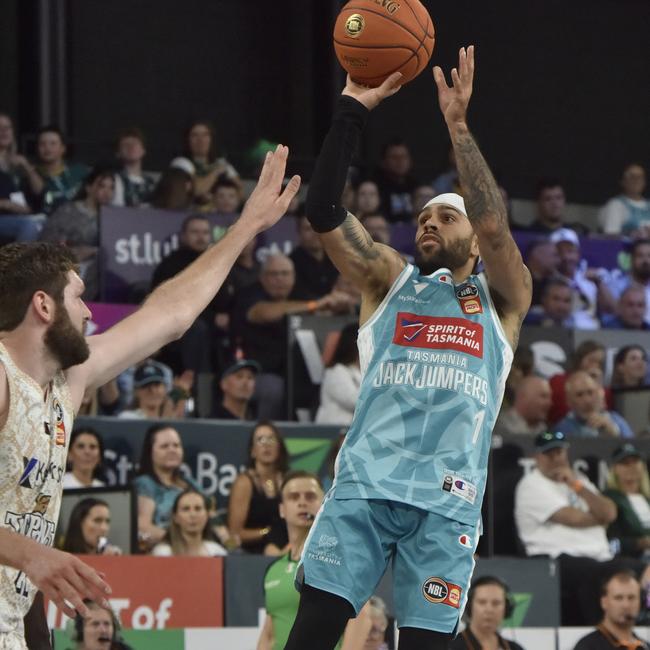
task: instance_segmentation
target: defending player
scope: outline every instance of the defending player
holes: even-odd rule
[[[508,227],[505,207],[495,181],[468,128],[466,118],[474,74],[474,48],[460,49],[458,69],[452,70],[452,87],[448,87],[441,69],[433,69],[441,108],[452,140],[465,199],[450,193],[433,198],[419,214],[416,241],[418,269],[408,264],[391,248],[374,242],[356,218],[339,205],[350,160],[370,110],[399,89],[399,72],[391,76],[377,89],[364,88],[348,80],[322,148],[309,189],[306,213],[339,271],[363,292],[358,342],[364,378],[354,419],[338,458],[335,481],[307,539],[298,576],[302,589],[299,611],[286,649],[331,650],[347,620],[368,599],[386,568],[392,562],[397,621],[400,628],[399,649],[446,649],[462,612],[474,565],[473,556],[480,532],[480,510],[485,486],[491,431],[498,411],[522,320],[530,304],[532,282]],[[486,272],[474,274],[480,253]]]
[[[23,619],[38,588],[70,617],[88,612],[82,600],[87,597],[102,604],[110,590],[98,574],[74,556],[52,549],[61,496],[67,449],[74,415],[87,388],[100,386],[128,367],[182,335],[217,292],[240,252],[257,234],[279,220],[299,188],[300,178],[293,177],[283,192],[281,187],[288,153],[288,148],[280,146],[267,156],[259,180],[240,217],[223,238],[184,271],[155,290],[138,311],[103,334],[86,339],[83,335],[85,323],[91,315],[81,298],[85,286],[75,271],[75,261],[64,247],[46,244],[10,244],[0,250],[0,650],[25,649]]]

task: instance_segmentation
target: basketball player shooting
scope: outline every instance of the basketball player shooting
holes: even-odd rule
[[[66,248],[50,244],[9,244],[0,250],[0,447],[0,650],[25,649],[23,619],[39,589],[68,616],[87,615],[84,597],[105,605],[110,589],[99,574],[72,555],[52,549],[60,505],[68,442],[73,420],[87,388],[98,387],[184,333],[216,294],[241,251],[256,235],[278,221],[299,189],[301,179],[295,175],[282,192],[288,149],[281,146],[267,155],[259,180],[240,217],[223,238],[185,270],[155,290],[139,310],[101,335],[84,338],[84,325],[92,315],[81,298],[85,286],[75,270],[75,261]]]
[[[434,68],[440,108],[451,136],[464,195],[444,194],[431,199],[418,216],[416,237],[417,267],[407,264],[394,249],[374,242],[358,220],[339,205],[348,167],[370,110],[399,90],[400,76],[397,72],[376,89],[364,88],[348,80],[320,153],[308,193],[307,214],[336,267],[363,292],[358,340],[363,380],[354,418],[338,457],[335,480],[307,538],[297,579],[302,600],[286,649],[332,650],[347,622],[371,596],[388,564],[392,563],[396,617],[400,631],[399,650],[446,649],[462,613],[474,565],[473,557],[480,533],[480,511],[486,480],[491,431],[498,413],[521,323],[531,300],[531,279],[508,227],[505,207],[496,183],[469,130],[466,117],[474,75],[474,47],[460,50],[458,68],[453,70],[449,87],[440,68]],[[480,254],[486,271],[475,273]]]

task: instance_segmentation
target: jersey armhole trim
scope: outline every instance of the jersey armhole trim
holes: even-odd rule
[[[476,276],[481,284],[489,304],[490,314],[496,330],[499,337],[512,356],[514,355],[514,350],[506,335],[491,296],[485,273],[481,272]]]
[[[399,291],[411,274],[413,270],[413,265],[409,263],[404,268],[398,276],[378,307],[368,320],[357,330],[360,332],[372,326],[380,317],[394,295]]]

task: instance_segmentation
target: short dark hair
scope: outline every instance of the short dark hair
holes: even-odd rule
[[[233,179],[226,177],[220,176],[218,180],[214,184],[212,188],[212,192],[215,193],[219,189],[223,187],[228,188],[236,189],[239,193],[239,186]]]
[[[642,246],[650,246],[650,239],[646,238],[641,238],[633,241],[630,247],[630,255],[633,256],[636,254],[638,248]]]
[[[88,515],[91,509],[96,506],[104,506],[109,508],[108,504],[104,501],[100,499],[90,497],[81,500],[74,506],[69,519],[62,550],[72,553],[84,554],[88,552],[87,544],[83,536],[82,528],[82,524]]]
[[[0,331],[12,331],[23,321],[34,293],[38,291],[43,291],[53,298],[58,305],[63,304],[63,293],[68,281],[68,271],[77,271],[77,262],[72,252],[62,244],[45,242],[31,242],[27,243],[13,243],[0,247]]]
[[[398,147],[405,147],[410,152],[408,145],[404,139],[396,137],[389,140],[383,144],[381,151],[381,158],[383,159],[391,148]],[[371,178],[366,180],[372,180]]]
[[[136,126],[131,126],[120,129],[117,133],[115,143],[118,147],[122,140],[128,138],[136,138],[141,142],[143,146],[146,146],[146,140],[143,130]]]
[[[180,232],[185,232],[191,222],[196,221],[205,221],[209,223],[210,221],[206,215],[201,214],[193,213],[184,218],[183,223],[182,221]]]
[[[313,473],[309,472],[305,470],[292,470],[287,472],[283,478],[280,488],[280,497],[282,498],[283,491],[286,486],[291,480],[303,478],[308,479],[312,479],[316,481],[318,485],[322,491],[323,487],[321,481],[317,475]]]
[[[639,584],[639,580],[635,572],[630,569],[621,568],[606,575],[602,581],[600,587],[600,596],[606,596],[610,582],[616,579],[625,582],[632,580]]]
[[[560,287],[572,290],[572,286],[568,280],[562,277],[552,277],[545,283],[543,288],[542,297],[545,297],[552,288],[556,287]]]
[[[538,199],[545,190],[554,188],[559,187],[564,190],[564,185],[561,180],[557,177],[543,177],[538,180],[536,187],[536,198]]]
[[[48,133],[53,133],[58,135],[63,145],[67,145],[66,137],[61,129],[58,125],[53,124],[49,124],[39,128],[36,134],[36,140],[40,139],[41,135]]]

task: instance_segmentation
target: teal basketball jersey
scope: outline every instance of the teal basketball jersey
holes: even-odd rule
[[[492,301],[484,274],[473,275],[456,285],[449,269],[441,269],[428,276],[422,276],[414,265],[407,265],[373,315],[359,330],[358,342],[363,380],[353,420],[337,460],[333,492],[335,498],[385,499],[402,502],[473,526],[478,522],[485,487],[492,428],[498,414],[513,355]]]

